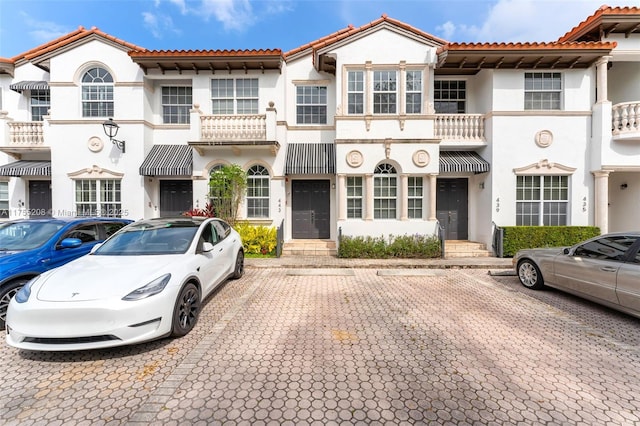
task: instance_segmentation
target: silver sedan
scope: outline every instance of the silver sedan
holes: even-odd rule
[[[527,249],[518,251],[513,259],[513,263],[520,281],[526,287],[532,289],[540,289],[547,286],[556,288],[624,312],[640,318],[640,232],[627,232],[625,233],[613,233],[599,236],[570,247],[562,248],[549,248]]]

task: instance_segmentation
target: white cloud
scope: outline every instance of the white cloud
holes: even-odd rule
[[[202,12],[206,18],[213,16],[218,22],[222,23],[225,30],[243,30],[254,23],[256,19],[253,13],[253,9],[249,0],[202,0]]]
[[[165,34],[170,33],[175,34],[179,34],[180,30],[175,27],[172,18],[168,16],[160,14],[155,14],[147,12],[142,12],[144,26],[150,31],[153,36],[158,39],[162,39]]]
[[[73,31],[74,29],[53,22],[45,21],[39,21],[34,19],[28,14],[24,12],[20,13],[24,20],[24,25],[29,28],[28,33],[34,40],[37,45],[53,40]]]

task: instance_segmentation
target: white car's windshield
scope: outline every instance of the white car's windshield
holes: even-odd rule
[[[100,247],[94,253],[94,255],[147,255],[170,254],[178,254],[186,252],[191,243],[198,228],[198,226],[180,224],[174,223],[161,223],[152,225],[147,224],[132,225],[122,230],[109,239]]]
[[[0,227],[0,251],[12,251],[29,250],[34,249],[42,245],[52,237],[63,225],[62,223],[38,222],[16,222]]]

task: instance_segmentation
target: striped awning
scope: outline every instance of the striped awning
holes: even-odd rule
[[[0,166],[0,176],[11,176],[15,177],[28,176],[51,176],[51,161],[35,161],[21,160]]]
[[[146,157],[139,170],[140,175],[147,176],[192,176],[193,162],[192,147],[188,145],[154,145]]]
[[[332,143],[292,143],[287,146],[286,156],[285,171],[285,175],[300,174],[335,174],[336,168],[336,156],[335,145]]]
[[[9,85],[10,89],[15,91],[20,92],[24,90],[49,90],[49,83],[46,81],[22,81]]]
[[[489,172],[490,168],[490,164],[474,151],[441,151],[439,158],[439,167],[440,173],[455,172],[459,173],[470,172],[476,174]]]

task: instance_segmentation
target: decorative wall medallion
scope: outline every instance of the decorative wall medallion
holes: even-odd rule
[[[535,141],[538,146],[543,148],[547,147],[551,145],[553,141],[553,135],[551,131],[547,130],[542,130],[538,132],[537,132],[535,136]]]
[[[419,167],[424,167],[429,164],[430,161],[430,157],[427,151],[423,150],[419,150],[414,153],[412,158],[415,165]]]
[[[89,150],[93,152],[98,152],[102,150],[104,146],[104,144],[102,140],[98,137],[93,136],[89,139],[87,143],[88,147]]]
[[[346,160],[348,165],[352,167],[358,167],[362,165],[363,161],[363,157],[362,153],[356,150],[351,150],[347,155]]]

